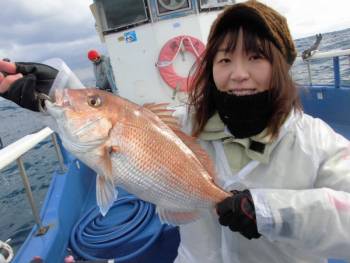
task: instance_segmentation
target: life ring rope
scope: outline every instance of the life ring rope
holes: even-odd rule
[[[156,66],[159,67],[166,67],[172,64],[175,60],[178,54],[181,50],[183,48],[185,48],[183,42],[185,41],[183,40],[188,40],[197,59],[201,56],[200,55],[194,46],[192,41],[190,37],[185,36],[181,38],[178,48],[171,61],[160,61],[156,63]]]
[[[182,50],[187,51],[193,54],[196,58],[196,60],[200,59],[202,53],[205,49],[205,45],[198,39],[191,36],[185,35],[181,35],[183,36],[178,36],[171,39],[166,42],[160,51],[159,55],[158,60],[155,64],[156,68],[157,67],[162,78],[168,86],[176,90],[187,92],[189,83],[192,81],[192,76],[185,77],[183,76],[179,76],[175,71],[173,64],[178,55]]]

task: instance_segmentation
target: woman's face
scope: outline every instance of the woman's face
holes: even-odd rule
[[[237,43],[234,51],[229,53],[225,51],[227,45],[225,41],[221,44],[217,53],[214,58],[212,71],[215,84],[220,91],[225,92],[239,96],[255,94],[269,89],[270,85],[272,70],[271,63],[264,57],[260,54],[255,53],[244,50],[243,41],[243,32],[241,27],[238,34]]]

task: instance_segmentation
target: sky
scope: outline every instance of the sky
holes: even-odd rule
[[[32,61],[41,62],[49,58],[58,57],[64,60],[83,82],[93,83],[93,76],[92,67],[86,56],[88,50],[93,48],[99,50],[103,53],[107,52],[106,48],[100,41],[95,31],[94,20],[88,7],[94,0],[0,0],[1,5],[0,28],[0,58],[9,58],[13,61]],[[287,18],[293,38],[296,39],[321,33],[350,28],[350,0],[260,0],[270,5],[281,13]]]
[[[93,49],[101,50],[102,54],[106,52],[106,48],[100,41],[95,30],[95,22],[89,8],[92,1],[84,0],[0,0],[1,5],[0,26],[0,58],[8,57],[13,61],[30,61],[41,62],[51,58],[57,57],[62,59],[72,68],[79,78],[91,82],[93,79],[93,73],[91,64],[87,57],[88,50]]]
[[[296,39],[321,33],[336,31],[348,28],[350,28],[350,17],[349,13],[350,5],[350,0],[261,0],[261,2],[270,5],[286,17],[288,22],[291,33],[294,39]]]

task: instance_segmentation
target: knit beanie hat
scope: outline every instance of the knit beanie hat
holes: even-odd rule
[[[273,9],[255,0],[249,0],[249,1],[232,5],[223,11],[217,18],[212,25],[208,39],[208,43],[214,36],[214,38],[223,31],[224,31],[228,24],[235,26],[247,23],[257,27],[261,32],[260,33],[265,35],[281,52],[289,65],[292,65],[296,57],[297,53],[295,46],[288,27],[286,19],[283,16]]]

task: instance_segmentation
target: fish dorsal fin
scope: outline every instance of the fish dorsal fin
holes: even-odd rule
[[[190,136],[186,134],[180,130],[174,130],[174,132],[182,141],[187,147],[191,149],[200,162],[204,167],[211,177],[212,178],[214,177],[215,171],[214,165],[208,154],[199,144],[196,139],[196,138]]]
[[[169,109],[166,107],[170,104],[166,103],[162,103],[158,104],[154,103],[148,103],[143,105],[143,107],[147,109],[156,115],[159,119],[173,130],[180,130],[179,122],[177,118],[172,115],[174,111],[174,110]]]
[[[176,135],[180,138],[187,147],[189,147],[207,171],[212,178],[215,173],[214,166],[209,156],[205,151],[197,142],[195,138],[188,135],[181,131],[179,124],[178,119],[171,114],[175,111],[167,108],[167,106],[170,104],[166,103],[157,104],[153,103],[143,104],[143,107],[149,110],[158,116],[165,124],[171,128]]]

